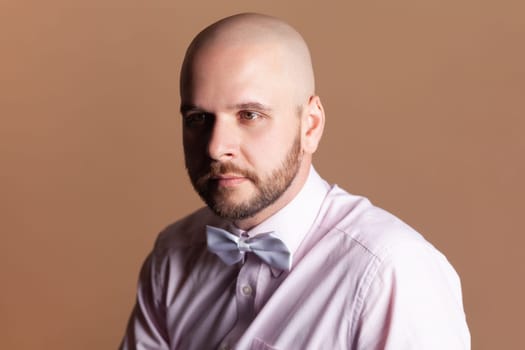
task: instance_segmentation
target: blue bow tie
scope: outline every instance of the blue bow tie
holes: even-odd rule
[[[234,264],[242,260],[246,252],[251,252],[256,255],[270,266],[283,270],[289,271],[291,267],[291,256],[290,252],[281,239],[272,232],[260,234],[250,238],[239,237],[223,229],[211,226],[206,226],[207,239],[208,249],[217,255],[228,265]]]

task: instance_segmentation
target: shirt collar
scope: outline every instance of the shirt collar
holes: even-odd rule
[[[262,233],[274,231],[277,236],[283,241],[290,251],[293,256],[301,243],[310,230],[320,210],[322,203],[330,188],[329,184],[321,178],[312,166],[310,169],[308,177],[303,187],[297,195],[284,207],[267,219],[247,232],[248,236],[254,236]]]

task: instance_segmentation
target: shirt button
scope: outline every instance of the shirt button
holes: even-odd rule
[[[248,285],[244,285],[246,286],[243,286],[241,290],[243,295],[248,296],[250,296],[251,295],[253,291],[251,287]]]
[[[219,350],[229,350],[230,348],[228,344],[229,343],[222,343],[219,348]]]

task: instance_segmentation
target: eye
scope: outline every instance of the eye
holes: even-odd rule
[[[240,114],[241,119],[251,121],[259,118],[263,116],[260,113],[251,111],[241,111]]]
[[[205,126],[205,125],[211,121],[213,116],[208,113],[200,112],[194,112],[184,116],[184,124],[186,127],[193,128],[197,128]]]

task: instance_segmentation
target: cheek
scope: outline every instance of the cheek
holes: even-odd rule
[[[274,169],[277,166],[282,163],[292,146],[297,136],[297,132],[292,132],[293,129],[290,126],[286,133],[281,130],[252,137],[244,149],[245,156],[255,168],[263,172]]]
[[[202,134],[195,133],[184,131],[182,137],[183,135],[183,146],[185,154],[192,153],[199,157],[199,153],[205,152],[206,148],[206,135]]]
[[[185,164],[188,169],[195,169],[199,167],[203,160],[205,156],[204,150],[202,146],[192,138],[183,137],[183,150],[184,154]]]
[[[190,158],[190,155],[195,152],[194,151],[193,148],[194,148],[193,144],[185,137],[183,137],[183,149],[186,162],[188,162]]]

